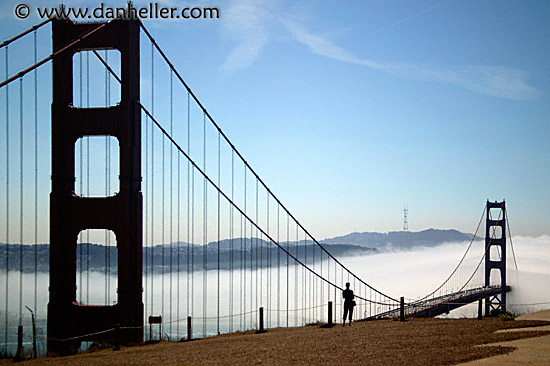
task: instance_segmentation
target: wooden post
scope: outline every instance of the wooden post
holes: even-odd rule
[[[333,304],[332,301],[329,301],[328,304],[328,326],[333,326],[333,325],[332,304]]]
[[[400,321],[403,322],[405,321],[404,306],[404,297],[401,297],[400,300]]]
[[[33,356],[34,358],[38,358],[37,353],[37,346],[36,333],[36,329],[34,313],[32,313],[32,319],[33,337]]]
[[[18,331],[17,335],[18,339],[17,344],[17,349],[14,361],[20,361],[24,358],[22,358],[23,354],[23,326],[21,325],[18,326]]]
[[[263,322],[264,320],[263,307],[260,307],[259,310],[259,332],[264,332],[264,326]]]
[[[482,302],[484,300],[480,299],[478,302],[478,315],[477,319],[480,320],[482,320],[482,307],[483,309]]]
[[[114,346],[113,351],[119,351],[120,349],[120,324],[117,323],[115,326],[114,333]]]
[[[192,325],[191,316],[188,316],[187,319],[187,340],[191,340],[192,338]]]

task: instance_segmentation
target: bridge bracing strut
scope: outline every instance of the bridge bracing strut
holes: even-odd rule
[[[491,202],[487,201],[486,230],[485,247],[485,286],[491,286],[491,273],[493,269],[497,269],[500,273],[500,284],[501,292],[485,299],[485,313],[488,317],[493,312],[506,312],[506,294],[507,290],[506,277],[506,215],[505,200],[501,202]],[[491,217],[490,212],[493,209],[500,209],[497,219]],[[496,247],[497,251],[491,251],[492,247]]]
[[[123,343],[141,342],[143,337],[142,268],[142,204],[141,181],[141,111],[138,103],[140,90],[139,27],[138,20],[116,20],[105,23],[74,23],[69,20],[53,20],[53,49],[54,53],[75,41],[73,46],[58,54],[53,60],[52,145],[52,188],[50,199],[50,286],[48,310],[48,353],[67,354],[77,352],[80,342],[114,337],[111,332],[100,332],[118,325],[122,328],[120,338]],[[76,302],[77,239],[80,232],[87,229],[107,229],[115,233],[118,251],[118,277],[117,304],[108,306],[90,306]],[[81,50],[117,49],[121,53],[121,101],[118,105],[106,108],[73,108],[73,56]],[[118,139],[120,150],[120,190],[115,196],[102,198],[86,198],[75,195],[75,142],[83,136],[112,136]],[[97,332],[101,334],[82,337]]]

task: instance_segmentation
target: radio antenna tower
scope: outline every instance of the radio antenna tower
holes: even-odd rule
[[[405,206],[403,212],[404,210],[404,216],[403,231],[409,231],[408,226],[408,210],[407,206]]]

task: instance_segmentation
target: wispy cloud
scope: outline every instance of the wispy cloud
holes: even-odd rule
[[[446,4],[452,0],[447,0],[449,1],[442,2],[418,12],[406,17],[399,20],[374,32],[370,34],[372,36],[390,29],[401,24],[409,21],[410,20],[423,15],[429,12]]]
[[[245,68],[251,65],[260,54],[268,39],[267,35],[266,22],[267,15],[263,5],[265,1],[257,1],[235,0],[225,12],[222,26],[224,33],[235,40],[237,44],[233,50],[229,53],[221,67],[225,70],[229,71],[233,71]]]
[[[383,62],[378,62],[371,60],[357,57],[344,48],[338,46],[321,36],[308,32],[301,24],[284,19],[283,23],[297,41],[305,45],[315,54],[348,63],[360,65],[405,78],[453,84],[478,93],[514,100],[529,100],[534,99],[540,95],[539,91],[527,83],[528,75],[523,71],[511,68],[499,66],[472,65],[466,66],[445,66]]]

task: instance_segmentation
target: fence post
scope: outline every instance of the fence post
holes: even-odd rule
[[[192,321],[191,316],[188,316],[187,319],[187,340],[191,340],[192,338]]]
[[[115,326],[114,331],[114,346],[113,351],[119,351],[120,349],[120,324],[117,323]]]
[[[400,321],[403,322],[405,321],[404,306],[404,297],[400,297]]]
[[[259,310],[259,332],[264,332],[264,314],[263,312],[264,308],[262,307],[260,307]]]
[[[328,326],[333,326],[333,325],[332,304],[333,304],[332,301],[329,301],[328,304]]]
[[[481,298],[478,302],[478,315],[477,319],[480,320],[482,320],[482,300]]]
[[[32,319],[33,337],[33,356],[34,358],[38,358],[37,353],[37,346],[36,333],[36,329],[34,313],[32,313]]]
[[[17,341],[17,349],[14,361],[20,361],[24,358],[22,358],[23,354],[23,326],[21,325],[18,326]]]

